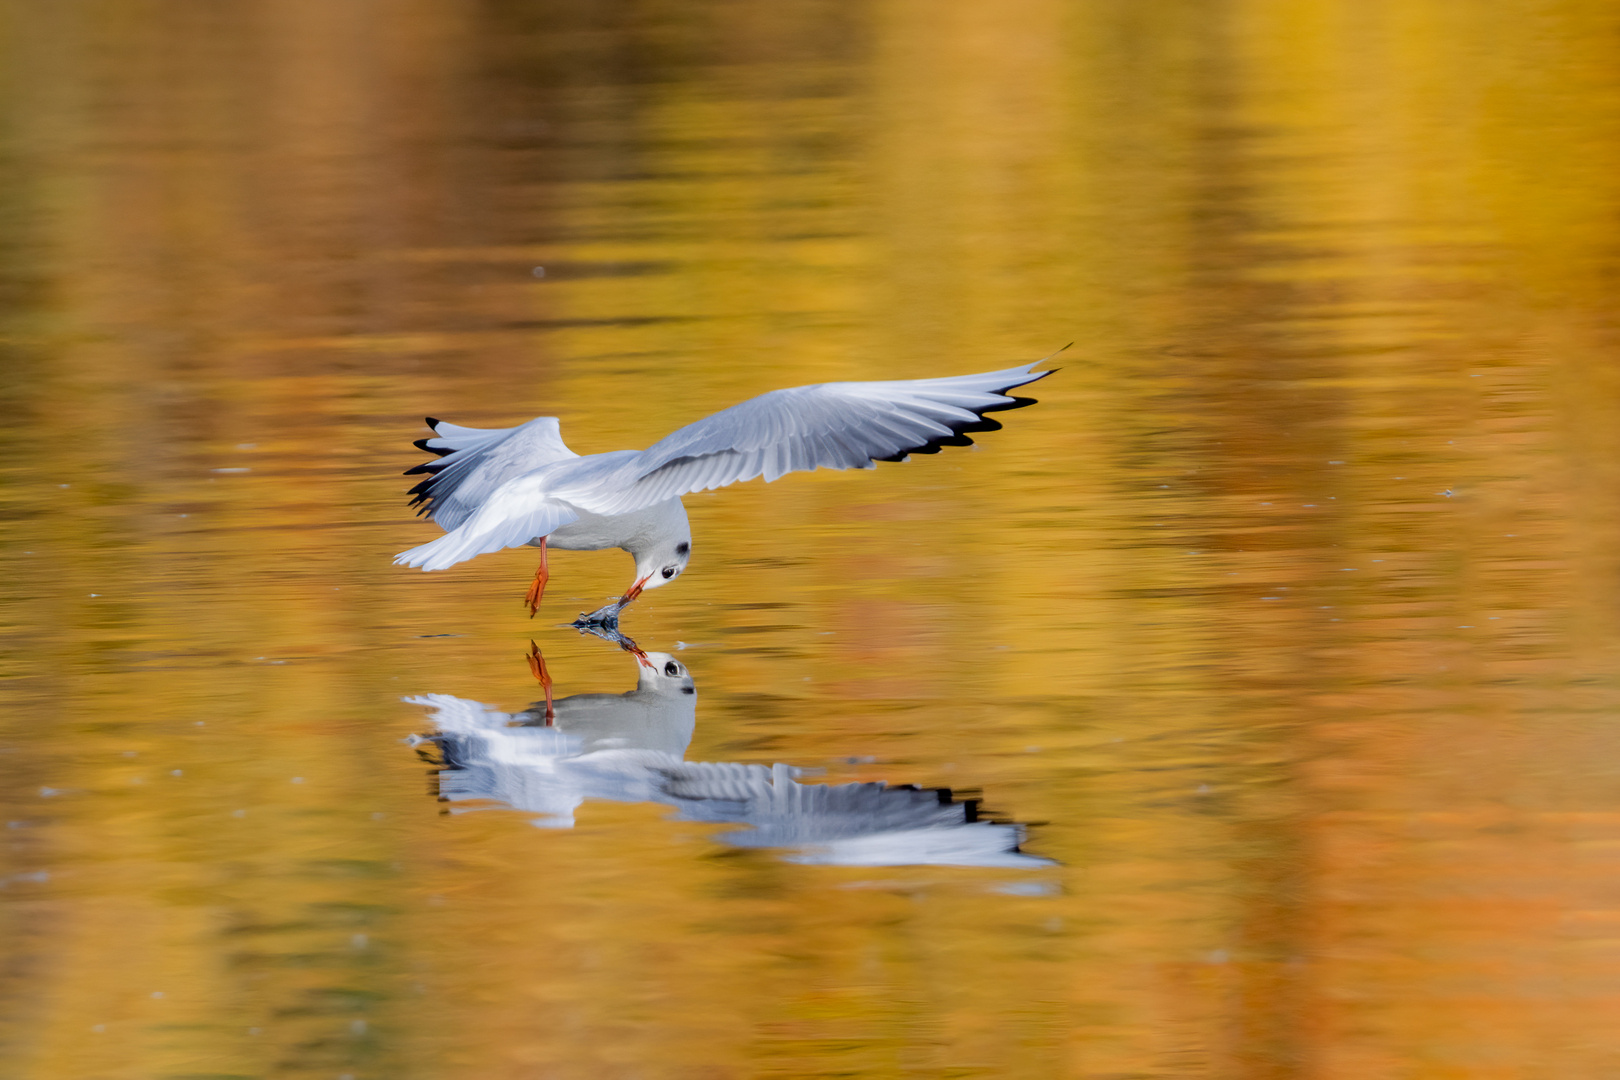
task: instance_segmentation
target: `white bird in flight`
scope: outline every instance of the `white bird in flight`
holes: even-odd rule
[[[436,436],[414,444],[442,458],[406,471],[432,474],[409,491],[424,514],[447,531],[444,536],[395,556],[396,564],[438,571],[485,553],[525,545],[539,547],[542,559],[525,599],[533,618],[549,578],[547,547],[571,550],[625,549],[635,560],[635,580],[621,598],[583,619],[610,623],[643,591],[671,582],[685,570],[691,554],[691,534],[681,496],[759,477],[770,483],[787,472],[875,467],[877,461],[903,461],[909,454],[937,453],[942,446],[972,445],[970,434],[1002,427],[986,414],[1036,403],[1006,392],[1052,373],[1031,370],[1042,361],[994,372],[918,380],[827,383],[771,391],[675,431],[643,451],[626,450],[579,456],[562,442],[557,418],[541,417],[508,429],[475,429],[427,419]]]

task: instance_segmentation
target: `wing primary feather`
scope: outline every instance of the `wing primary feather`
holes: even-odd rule
[[[829,467],[838,468],[867,468],[874,450],[870,443],[875,436],[869,434],[865,437],[846,428],[840,429],[834,428],[825,432],[825,440],[828,444],[832,457]]]
[[[872,430],[883,433],[886,437],[885,441],[893,446],[888,453],[894,453],[915,442],[916,436],[914,432],[908,431],[903,423],[898,419],[886,417],[871,424]],[[874,455],[872,460],[884,460],[883,456]]]
[[[454,449],[447,446],[437,446],[431,445],[431,440],[427,439],[419,439],[414,441],[413,445],[419,449],[442,457],[455,452]]]
[[[841,468],[847,462],[849,448],[840,441],[836,432],[830,429],[821,431],[811,432],[806,441],[809,445],[805,447],[802,468],[807,471],[822,468]]]
[[[836,430],[829,430],[820,434],[827,450],[826,460],[822,463],[831,468],[868,468],[871,454],[861,447],[854,437],[846,438],[846,433]]]
[[[1038,399],[1021,396],[1010,396],[1007,401],[990,405],[979,410],[982,413],[1016,410],[1038,404]],[[1051,374],[1051,372],[1043,372],[1040,376]]]
[[[790,446],[790,471],[810,471],[829,464],[833,456],[831,447],[822,432],[811,432],[807,438]]]

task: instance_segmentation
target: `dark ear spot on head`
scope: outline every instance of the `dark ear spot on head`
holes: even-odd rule
[[[684,541],[679,543],[678,543],[675,549],[677,555],[682,556],[686,556],[690,551],[690,544]]]

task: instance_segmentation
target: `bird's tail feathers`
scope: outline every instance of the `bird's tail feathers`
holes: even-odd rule
[[[487,504],[458,527],[435,540],[399,554],[393,560],[398,565],[418,567],[426,571],[443,570],[481,554],[524,545],[578,519],[578,515],[560,504],[547,502],[531,512],[502,517],[502,509]]]

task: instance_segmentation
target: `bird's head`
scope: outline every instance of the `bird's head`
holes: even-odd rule
[[[672,582],[685,570],[690,558],[691,546],[690,535],[684,532],[679,536],[658,544],[637,554],[636,563],[636,582],[632,589],[636,594]]]

